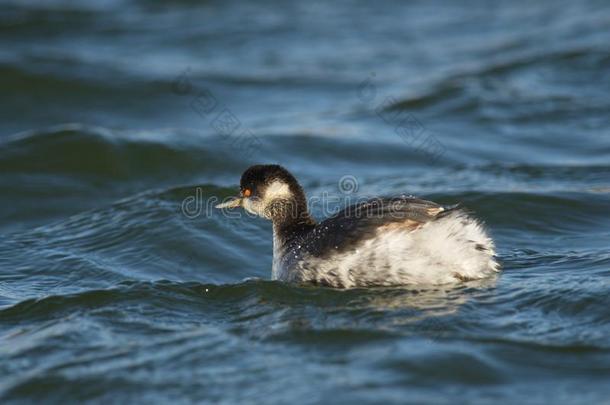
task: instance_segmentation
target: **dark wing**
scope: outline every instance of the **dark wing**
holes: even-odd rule
[[[317,256],[323,256],[328,253],[341,251],[353,248],[361,241],[371,238],[379,231],[385,229],[399,228],[414,230],[427,222],[437,219],[458,208],[458,205],[446,206],[440,205],[433,202],[412,197],[397,197],[393,198],[378,198],[356,204],[351,206],[318,224],[313,232],[309,234],[306,243],[310,252]]]

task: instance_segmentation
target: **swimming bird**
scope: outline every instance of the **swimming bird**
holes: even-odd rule
[[[280,165],[256,165],[247,169],[240,178],[240,195],[216,206],[222,209],[242,207],[249,212],[272,221],[273,229],[273,252],[272,279],[293,283],[310,284],[339,288],[410,285],[439,285],[486,278],[498,272],[500,267],[496,260],[494,244],[481,223],[458,205],[443,205],[410,196],[387,198],[376,198],[354,204],[335,215],[318,223],[310,215],[304,191],[294,176]]]

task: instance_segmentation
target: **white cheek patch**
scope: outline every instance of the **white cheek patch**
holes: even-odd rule
[[[251,198],[244,198],[242,204],[244,209],[249,212],[256,215],[263,217],[265,217],[264,212],[262,205],[259,201],[252,200]]]
[[[292,197],[288,184],[278,180],[276,180],[267,187],[263,196],[262,199],[254,198],[243,198],[242,205],[244,209],[253,214],[269,219],[266,209],[274,200],[281,199],[288,199]]]
[[[288,199],[292,197],[292,194],[287,183],[277,180],[269,185],[265,191],[263,199],[263,205],[266,206],[274,200],[279,199]]]

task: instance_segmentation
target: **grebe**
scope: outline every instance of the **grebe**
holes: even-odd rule
[[[494,244],[481,223],[457,205],[445,206],[410,196],[372,199],[349,207],[332,217],[318,223],[310,216],[304,191],[293,175],[279,165],[256,165],[247,169],[240,178],[240,196],[215,206],[222,209],[242,207],[249,212],[273,221],[273,255],[272,278],[290,283],[308,283],[337,288],[434,284],[435,285],[460,282],[485,278],[497,273],[500,267],[496,260]]]

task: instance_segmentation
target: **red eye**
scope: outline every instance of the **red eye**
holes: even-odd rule
[[[245,197],[249,197],[251,194],[251,190],[249,189],[245,189],[243,192],[243,196]]]

